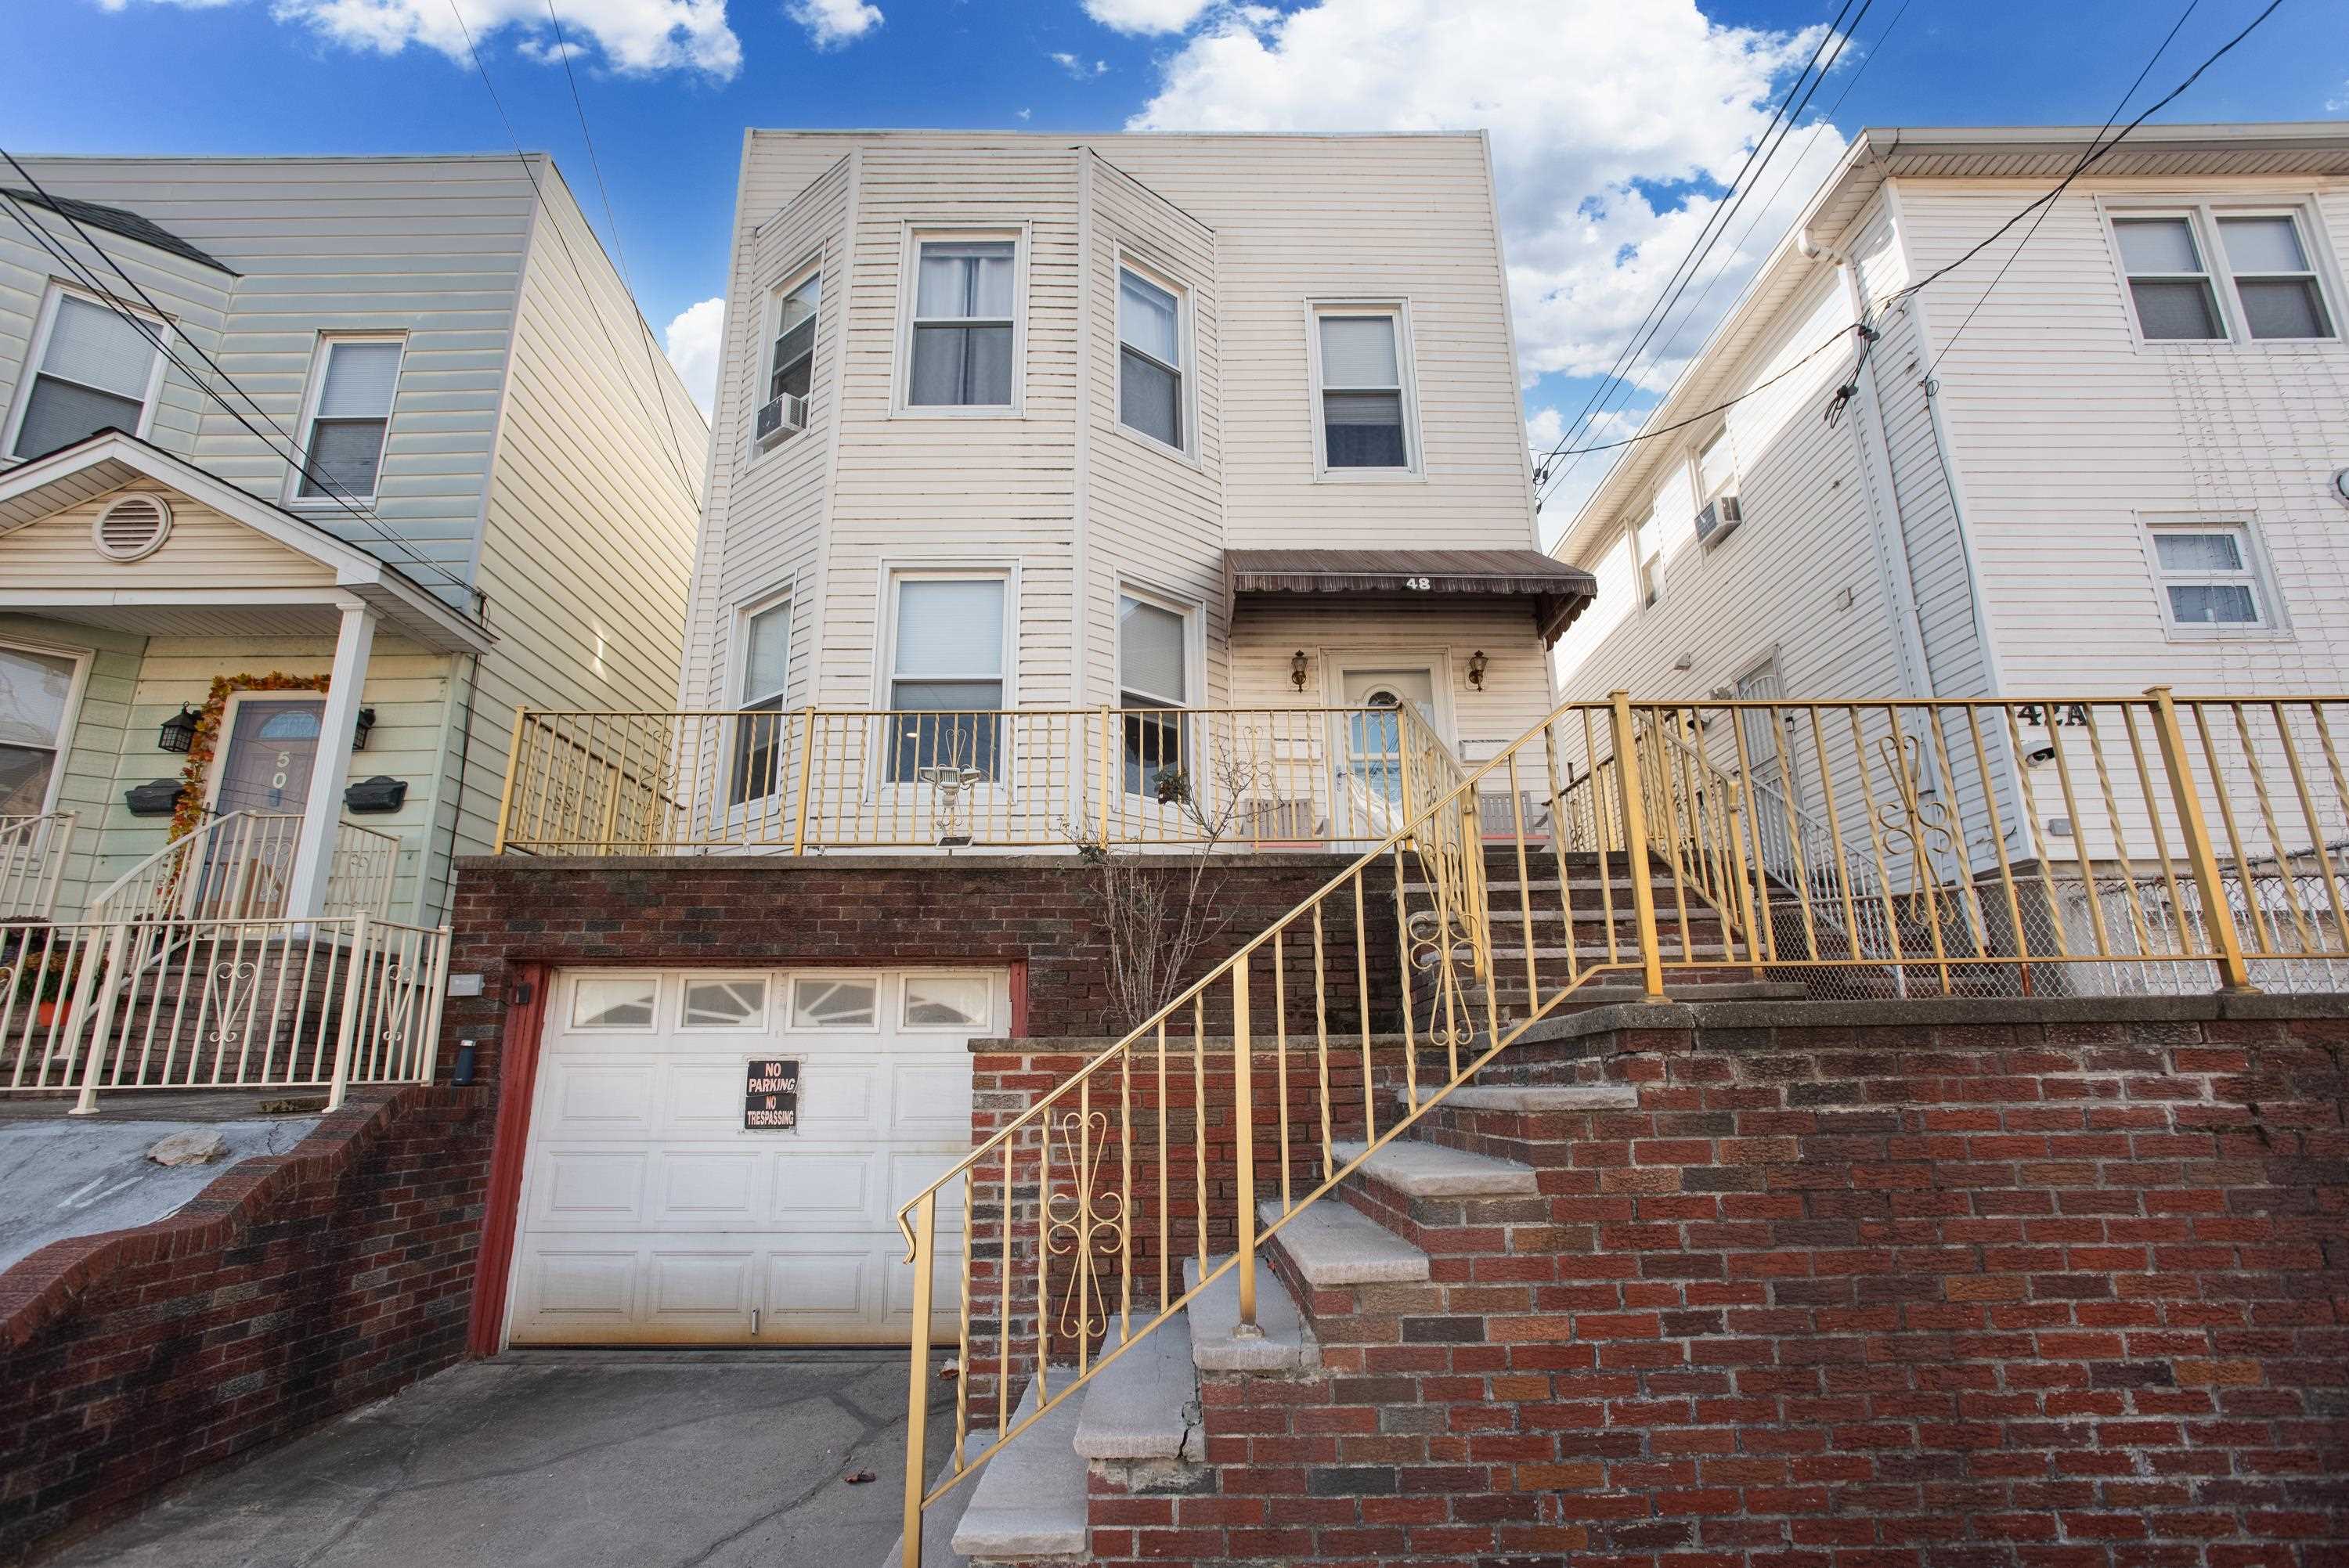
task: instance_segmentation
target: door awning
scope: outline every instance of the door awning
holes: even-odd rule
[[[1553,645],[1596,594],[1593,575],[1537,550],[1229,550],[1225,556],[1226,591],[1236,610],[1244,601],[1332,597],[1363,601],[1426,601],[1464,596],[1517,601],[1528,607],[1546,645]]]

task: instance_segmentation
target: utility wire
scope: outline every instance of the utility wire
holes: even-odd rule
[[[1670,339],[1651,357],[1660,359],[1669,356],[1691,324],[1702,318],[1705,302],[1771,211],[1795,171],[1802,167],[1821,137],[1905,16],[1914,0],[1904,0],[1834,100],[1816,121],[1810,136],[1794,160],[1785,164],[1775,187],[1727,251],[1723,253],[1706,284],[1682,316]],[[1548,489],[1553,492],[1572,471],[1572,465],[1555,475]]]
[[[615,209],[602,171],[570,58],[570,52],[554,0],[545,1],[559,55],[579,122],[583,138],[605,212],[621,279],[634,308],[636,299]],[[635,312],[638,331],[635,334],[645,352],[648,376],[657,390],[661,387],[648,324],[637,307]],[[682,444],[666,396],[658,398],[673,449],[681,451]]]
[[[1888,306],[1918,293],[1979,255],[2026,217],[2055,201],[2082,174],[2144,124],[2146,120],[2186,92],[2216,62],[2235,48],[2281,6],[2282,0],[2272,0],[2234,36],[2201,62],[2186,79],[2105,142],[2093,146],[2057,186],[2012,216],[1996,231],[1964,253],[1922,279],[1896,292],[1883,303]]]
[[[1926,372],[1925,380],[1930,382],[1938,367],[2025,249],[2054,208],[2052,204],[2042,209],[1951,336],[1937,354]],[[2199,0],[2190,0],[2118,101],[2071,174],[2076,175],[2093,152],[2095,144],[2110,129],[2143,82],[2199,4]]]
[[[644,394],[629,373],[603,312],[592,307],[593,295],[559,219],[546,199],[538,173],[527,154],[481,58],[476,43],[455,0],[449,0],[450,8],[466,42],[470,57],[514,147],[515,155],[532,186],[538,205],[545,214],[583,295],[587,296],[604,340],[647,425],[657,439],[659,432],[644,403]],[[674,444],[663,449],[688,505],[698,515],[701,502],[687,476]],[[632,295],[628,303],[633,312],[637,308]],[[655,391],[661,390],[656,378]]]
[[[1681,277],[1662,302],[1662,309],[1645,335],[1644,345],[1650,347],[1682,294],[1695,278],[1697,266],[1701,266],[1704,253],[1709,253],[1758,186],[1760,175],[1785,145],[1818,86],[1824,82],[1874,0],[1862,0],[1857,12],[1852,15],[1851,30],[1842,29],[1843,13],[1839,13],[1827,36],[1822,39],[1821,50],[1831,38],[1836,48],[1814,76],[1806,65],[1807,86],[1798,77],[1796,86],[1802,88],[1800,101],[1793,101],[1792,113],[1785,113],[1787,102],[1792,100],[1794,88],[1789,89],[1789,100],[1782,100],[1780,108],[1785,117],[1775,144],[1764,151],[1764,144],[1769,141],[1768,129],[1755,150],[1761,156],[1758,166],[1748,160],[1755,177],[1725,200],[1708,221],[1708,229],[1716,219],[1720,226],[1705,242],[1703,252],[1692,253],[1685,276]],[[1609,399],[1619,394],[1628,394],[1633,386],[1628,370],[1622,375],[1600,385],[1594,394],[1594,398]],[[1580,461],[1576,456],[1562,471],[1549,475],[1548,489],[1555,490]],[[1817,66],[1820,55],[1816,50],[1810,66]],[[1601,414],[1607,410],[1604,400],[1599,405]],[[1643,344],[1634,343],[1633,350],[1641,349]],[[1560,445],[1565,444],[1566,435],[1562,431]],[[1742,170],[1739,181],[1745,181]]]
[[[2238,46],[2281,5],[2283,0],[2273,0],[2240,31],[2207,58],[2179,85],[2103,144],[2092,148],[2060,185],[2019,211],[1988,238],[1928,276],[1890,294],[1876,307],[1878,312],[1924,289],[1975,258],[2017,223],[2056,199],[2083,172],[2140,127],[2150,116],[2178,98],[2220,58]],[[1582,447],[1557,455],[1568,456],[1621,449],[1687,428],[1760,393],[1858,328],[1847,326],[1773,377],[1700,413],[1653,430],[1643,430],[1621,440]]]
[[[1548,464],[1562,455],[1606,394],[1651,335],[1723,228],[1733,210],[1726,196],[1704,222],[1690,249],[1673,271],[1604,377],[1572,419],[1563,428],[1558,440],[1537,467],[1537,487],[1549,480]],[[1746,179],[1785,141],[1782,134],[1774,143],[1773,135],[1809,78],[1829,44],[1844,36],[1840,30],[1854,0],[1846,0],[1794,82],[1790,85],[1731,183],[1731,190],[1751,190]],[[1873,0],[1860,0],[1862,14]]]
[[[237,422],[275,457],[283,457],[353,518],[389,543],[399,545],[415,562],[439,573],[461,592],[470,594],[474,591],[444,565],[422,554],[413,543],[352,502],[341,490],[310,466],[297,440],[202,347],[183,333],[181,342],[223,383],[239,395],[286,445],[284,452],[177,353],[155,324],[123,307],[109,288],[33,222],[19,200],[8,198],[11,217],[104,307],[134,329],[201,392]],[[0,155],[41,199],[47,210],[64,219],[80,238],[125,283],[159,321],[171,318],[124,267],[13,154],[0,147]]]

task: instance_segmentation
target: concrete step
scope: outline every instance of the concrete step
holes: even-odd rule
[[[1088,1554],[1087,1462],[1072,1445],[1086,1395],[1081,1393],[1053,1407],[988,1461],[951,1537],[950,1551],[974,1562],[1084,1561]],[[1035,1413],[1040,1403],[1036,1383],[1032,1379],[1011,1420],[1014,1428]],[[1055,1370],[1053,1380],[1075,1377],[1073,1367]]]
[[[1177,1460],[1196,1463],[1205,1460],[1205,1446],[1190,1325],[1187,1314],[1176,1314],[1095,1375],[1087,1388],[1073,1440],[1074,1450],[1086,1460]]]
[[[1258,1264],[1257,1281],[1258,1337],[1239,1338],[1233,1333],[1240,1319],[1237,1269],[1231,1270],[1188,1305],[1194,1364],[1202,1372],[1286,1373],[1309,1369],[1319,1365],[1318,1346],[1304,1326],[1295,1303],[1271,1270]],[[1185,1262],[1185,1290],[1195,1288],[1203,1274],[1197,1259],[1191,1258]],[[1209,1259],[1209,1269],[1221,1265],[1223,1255]]]
[[[1315,1289],[1379,1284],[1426,1282],[1431,1276],[1428,1254],[1351,1206],[1326,1198],[1295,1214],[1275,1238],[1284,1247],[1303,1279]],[[1268,1200],[1259,1207],[1262,1222],[1268,1226],[1279,1218],[1280,1204]]]
[[[923,1515],[921,1562],[925,1568],[967,1568],[969,1560],[953,1549],[952,1540],[977,1489],[984,1475],[966,1481],[936,1503]],[[902,1568],[904,1538],[902,1531],[876,1568]],[[993,1435],[987,1433],[970,1433],[964,1441],[965,1460],[986,1449]],[[934,1487],[953,1473],[950,1460],[930,1480]]]
[[[1444,1098],[1441,1105],[1457,1109],[1538,1114],[1551,1112],[1626,1109],[1637,1109],[1640,1098],[1636,1085],[1596,1084],[1592,1085],[1466,1086]]]
[[[1487,1158],[1404,1137],[1389,1142],[1369,1157],[1358,1172],[1387,1186],[1409,1199],[1512,1197],[1535,1195],[1538,1191],[1535,1170],[1515,1161]],[[1360,1142],[1337,1142],[1333,1157],[1342,1165],[1361,1156],[1367,1145]]]

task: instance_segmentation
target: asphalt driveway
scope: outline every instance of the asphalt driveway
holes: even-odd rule
[[[532,1354],[463,1365],[230,1470],[180,1487],[141,1513],[49,1560],[61,1568],[322,1568],[398,1563],[448,1568],[879,1568],[898,1539],[907,1360],[903,1351]],[[951,1444],[951,1385],[933,1380],[929,1474]],[[872,1470],[874,1483],[845,1484],[844,1473]]]

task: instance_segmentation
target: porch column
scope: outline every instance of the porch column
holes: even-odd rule
[[[291,873],[286,913],[291,919],[324,916],[336,845],[342,816],[342,798],[348,782],[353,738],[376,627],[376,612],[361,603],[342,608],[333,669],[321,719],[321,732]]]

